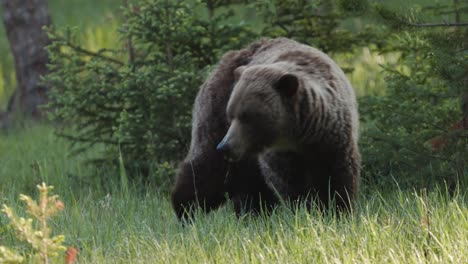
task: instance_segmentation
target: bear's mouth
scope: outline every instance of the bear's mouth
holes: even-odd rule
[[[239,157],[225,156],[225,158],[228,162],[233,163],[234,163],[238,162],[242,159]]]
[[[231,163],[235,163],[240,161],[244,159],[246,155],[245,156],[245,152],[241,153],[238,153],[234,151],[229,151],[231,152],[225,152],[222,154],[225,160]]]
[[[238,162],[244,158],[244,155],[242,153],[238,153],[234,151],[229,151],[231,152],[227,152],[223,153],[225,160],[232,163],[237,162]]]

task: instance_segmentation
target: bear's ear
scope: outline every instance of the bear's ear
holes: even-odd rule
[[[240,77],[244,71],[247,67],[248,66],[241,66],[237,68],[234,71],[234,80],[237,82],[240,78]]]
[[[279,80],[275,83],[274,88],[282,95],[289,97],[293,96],[296,92],[299,86],[299,82],[298,77],[292,74],[286,74],[282,76],[281,76]]]

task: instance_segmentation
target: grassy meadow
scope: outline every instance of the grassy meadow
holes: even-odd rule
[[[74,246],[80,248],[79,263],[468,263],[468,206],[466,192],[456,191],[452,197],[442,188],[428,192],[391,188],[379,190],[364,188],[354,212],[349,216],[340,218],[330,213],[308,212],[302,207],[293,211],[281,206],[270,216],[247,217],[238,219],[229,205],[207,215],[198,215],[195,224],[183,226],[176,219],[172,211],[167,193],[159,193],[154,189],[123,185],[118,171],[104,186],[92,176],[99,173],[82,161],[97,152],[70,157],[67,142],[57,138],[50,127],[34,126],[24,131],[0,136],[0,153],[1,167],[0,202],[5,203],[20,211],[24,204],[17,199],[20,193],[30,194],[37,199],[36,185],[44,181],[55,186],[54,193],[59,195],[65,204],[65,210],[51,222],[51,227],[56,234],[65,234],[67,246]],[[16,243],[12,232],[6,229],[7,221],[3,214],[0,218],[0,245],[13,245],[20,248],[22,244]]]
[[[301,206],[293,210],[281,206],[269,216],[248,216],[238,219],[229,204],[208,215],[198,215],[196,223],[184,225],[178,222],[172,210],[167,192],[160,192],[156,186],[142,186],[136,183],[127,184],[124,171],[99,171],[83,162],[89,158],[99,156],[100,147],[80,155],[72,155],[67,141],[55,135],[52,127],[38,124],[0,134],[0,204],[7,204],[24,216],[23,204],[18,198],[21,193],[37,198],[36,185],[44,182],[55,187],[54,193],[60,196],[65,205],[65,210],[50,222],[53,233],[66,235],[65,245],[79,248],[78,263],[468,263],[468,194],[466,190],[457,190],[450,194],[443,186],[429,190],[401,190],[396,183],[383,189],[363,185],[359,200],[350,216],[340,217],[332,213],[308,212]],[[118,47],[117,33],[120,1],[110,0],[49,0],[54,26],[72,25],[81,28],[87,48],[93,49]],[[342,66],[352,65],[356,68],[349,76],[359,95],[384,93],[385,81],[378,65],[395,62],[397,54],[382,56],[365,48],[352,54],[335,58]],[[9,55],[0,57],[0,110],[4,109],[15,86],[13,64],[4,30],[0,26],[0,53]],[[25,249],[24,243],[18,243],[8,225],[8,219],[0,213],[0,244],[19,250]]]

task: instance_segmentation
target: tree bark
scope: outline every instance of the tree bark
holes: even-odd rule
[[[47,73],[48,56],[45,47],[51,42],[42,27],[49,26],[51,22],[48,10],[47,0],[0,0],[3,8],[3,20],[8,38],[13,54],[15,66],[17,85],[13,100],[9,106],[8,113],[16,112],[20,112],[27,117],[31,117],[35,119],[39,119],[43,116],[43,112],[37,107],[48,102],[47,92],[47,88],[40,84],[40,77]]]

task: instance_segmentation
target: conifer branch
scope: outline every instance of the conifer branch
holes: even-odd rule
[[[468,26],[468,22],[458,23],[424,23],[422,24],[412,23],[407,22],[405,23],[409,26],[418,27],[461,27]]]
[[[93,57],[97,57],[108,61],[117,64],[121,66],[125,65],[125,63],[119,60],[102,54],[102,52],[110,50],[102,49],[99,52],[95,52],[85,49],[80,46],[72,44],[71,42],[66,39],[61,37],[55,36],[54,41],[60,41],[62,42],[64,46],[68,47],[77,52],[83,54]]]

